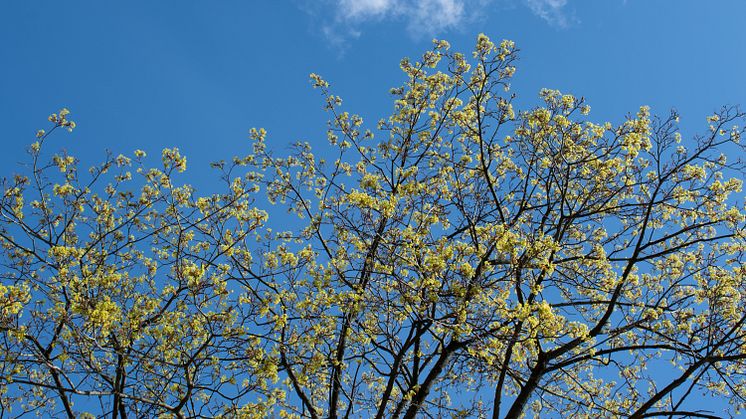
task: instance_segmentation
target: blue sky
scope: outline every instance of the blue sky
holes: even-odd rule
[[[682,113],[685,131],[704,129],[704,117],[722,104],[746,103],[745,56],[746,34],[741,28],[746,2],[735,0],[717,2],[654,0],[435,0],[145,1],[112,2],[90,1],[55,2],[42,0],[7,2],[0,14],[0,122],[3,128],[3,152],[0,158],[5,174],[17,168],[36,129],[45,127],[46,115],[66,105],[79,126],[74,134],[55,137],[55,142],[88,163],[99,161],[105,148],[118,153],[140,148],[155,155],[165,146],[179,146],[189,158],[192,176],[185,179],[209,188],[201,175],[208,162],[244,152],[249,127],[267,127],[271,144],[280,151],[286,144],[300,139],[322,145],[326,120],[318,93],[309,88],[308,73],[323,74],[351,110],[374,122],[392,109],[387,91],[402,80],[398,62],[404,56],[415,57],[429,47],[433,36],[449,40],[456,49],[469,51],[478,33],[515,40],[522,52],[514,85],[521,104],[535,104],[540,87],[554,88],[588,98],[595,119],[617,121],[644,103],[663,115],[673,105]]]
[[[544,86],[587,97],[593,120],[618,122],[641,105],[650,105],[654,113],[665,114],[673,106],[680,111],[685,137],[706,129],[705,117],[723,104],[746,104],[746,33],[743,29],[746,2],[742,0],[701,1],[685,0],[313,0],[125,1],[6,1],[0,14],[0,121],[2,128],[2,177],[18,170],[37,129],[47,128],[46,115],[68,106],[78,127],[74,133],[53,136],[54,146],[66,148],[87,166],[102,159],[107,148],[116,154],[141,149],[156,157],[164,147],[178,146],[189,159],[190,169],[183,179],[211,193],[208,162],[248,152],[247,130],[256,126],[269,130],[268,142],[278,151],[298,139],[324,147],[326,117],[319,94],[308,83],[309,72],[321,73],[345,100],[346,108],[373,123],[392,109],[388,89],[403,81],[398,64],[403,56],[417,57],[437,37],[449,40],[455,49],[469,51],[480,31],[495,39],[512,38],[521,50],[514,86],[520,105],[538,104],[537,92]]]

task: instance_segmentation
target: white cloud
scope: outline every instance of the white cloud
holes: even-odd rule
[[[551,24],[561,27],[567,27],[570,22],[568,17],[563,8],[567,5],[568,0],[525,0],[526,5],[531,9],[533,13],[540,17]]]
[[[475,0],[334,0],[335,10],[335,23],[339,26],[346,26],[348,30],[365,22],[386,19],[404,21],[410,34],[416,37],[427,35],[432,36],[444,30],[454,28],[464,21],[464,10],[466,3],[473,3]]]
[[[337,6],[338,16],[347,19],[357,20],[358,19],[366,19],[374,17],[381,17],[385,15],[393,9],[397,2],[393,0],[339,0]]]
[[[360,37],[364,24],[371,22],[390,21],[403,23],[410,35],[416,38],[438,36],[445,31],[456,29],[487,15],[491,7],[498,9],[505,6],[521,4],[527,7],[536,15],[549,23],[558,27],[566,27],[574,21],[565,11],[568,0],[326,0],[316,3],[315,10],[326,9],[322,14],[328,15],[331,7],[331,16],[321,27],[322,33],[333,44],[344,46],[347,39]]]
[[[461,23],[464,19],[464,9],[465,5],[463,0],[420,0],[416,2],[416,7],[410,14],[410,31],[422,31],[428,34],[434,34],[441,30],[455,27]]]

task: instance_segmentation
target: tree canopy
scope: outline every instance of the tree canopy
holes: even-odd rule
[[[51,129],[37,133],[26,172],[4,179],[0,208],[0,242],[3,271],[0,288],[0,415],[13,417],[32,412],[71,417],[397,417],[590,417],[713,416],[694,399],[705,396],[729,401],[731,415],[746,407],[746,328],[742,162],[725,156],[743,152],[744,112],[728,106],[708,117],[703,133],[682,141],[676,113],[656,118],[644,106],[618,124],[591,122],[586,100],[552,90],[541,90],[542,106],[516,111],[510,87],[517,51],[512,41],[494,43],[481,34],[471,56],[451,51],[448,42],[439,41],[417,61],[401,60],[404,84],[392,89],[392,115],[371,126],[344,109],[324,78],[310,75],[329,112],[328,147],[297,143],[287,155],[278,156],[268,144],[266,131],[252,128],[250,151],[214,164],[221,191],[205,195],[179,180],[187,161],[177,148],[165,149],[156,168],[140,149],[129,156],[112,154],[102,163],[82,171],[76,158],[63,151],[49,151],[52,132],[76,127],[66,109],[50,116]]]

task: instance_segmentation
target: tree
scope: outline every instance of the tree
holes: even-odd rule
[[[161,168],[147,168],[145,152],[110,157],[86,173],[79,172],[77,159],[62,152],[48,158],[44,151],[52,130],[75,127],[66,109],[50,116],[51,132],[40,131],[31,147],[29,173],[5,180],[0,212],[0,240],[5,273],[0,284],[1,351],[0,406],[4,417],[33,412],[61,415],[127,416],[346,417],[485,416],[515,418],[525,414],[571,417],[711,416],[692,400],[702,394],[729,400],[733,414],[746,406],[746,323],[743,213],[740,205],[743,164],[726,160],[739,146],[744,113],[728,106],[708,118],[709,130],[682,143],[676,114],[654,119],[645,106],[618,126],[588,122],[589,108],[583,99],[542,89],[540,107],[514,112],[509,86],[517,51],[510,40],[495,44],[480,34],[472,58],[454,52],[441,40],[417,62],[401,61],[405,84],[392,90],[395,111],[369,131],[360,116],[345,112],[323,78],[312,74],[313,85],[322,92],[330,116],[328,160],[314,155],[308,143],[297,143],[288,157],[276,157],[266,145],[264,130],[251,130],[252,153],[214,164],[225,190],[202,196],[176,179],[187,163],[177,149],[163,149]]]

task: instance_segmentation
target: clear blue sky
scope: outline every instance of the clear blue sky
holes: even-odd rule
[[[478,33],[515,40],[521,51],[514,87],[522,104],[535,104],[541,87],[554,88],[588,98],[596,120],[617,122],[644,103],[662,115],[675,106],[681,113],[685,136],[706,129],[704,117],[723,104],[746,104],[746,33],[743,28],[746,0],[360,0],[82,1],[5,1],[0,12],[0,122],[2,129],[2,177],[16,171],[37,129],[47,127],[46,115],[67,106],[80,127],[71,135],[54,136],[55,143],[81,158],[86,166],[103,158],[105,148],[119,154],[139,148],[157,156],[163,147],[178,146],[189,157],[190,169],[184,179],[208,191],[212,178],[204,176],[208,162],[246,152],[248,128],[266,127],[270,143],[277,151],[297,139],[323,145],[326,118],[319,95],[309,87],[308,73],[322,74],[345,100],[347,108],[374,122],[392,109],[387,90],[402,81],[398,63],[403,56],[415,57],[429,47],[432,36],[448,39],[457,50],[469,51]]]

